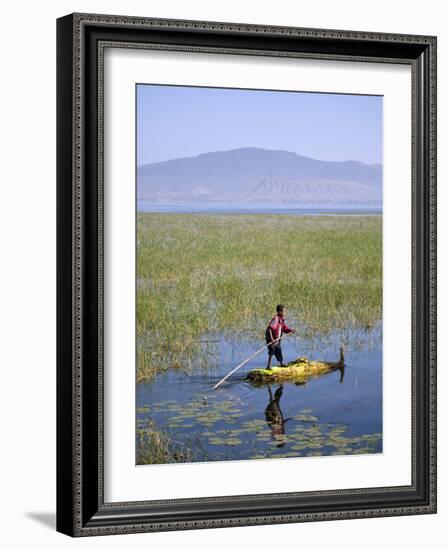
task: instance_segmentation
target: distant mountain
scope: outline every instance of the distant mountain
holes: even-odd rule
[[[336,162],[332,161],[322,161],[285,151],[256,148],[243,148],[234,150],[202,154],[195,157],[177,159],[140,166],[137,171],[137,197],[138,201],[165,202],[238,202],[314,204],[333,206],[353,204],[378,207],[381,203],[382,189],[382,167],[379,163],[370,165],[355,161]]]

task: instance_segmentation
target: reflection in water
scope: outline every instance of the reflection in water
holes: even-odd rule
[[[339,383],[343,383],[344,382],[345,370],[345,364],[342,364],[335,369],[321,375],[312,375],[307,378],[305,378],[298,380],[294,382],[294,385],[299,386],[306,386],[309,380],[311,380],[319,377],[320,376],[325,376],[331,374],[337,370],[340,374],[339,375]]]
[[[196,462],[310,456],[323,456],[382,453],[382,353],[381,339],[377,339],[375,347],[367,346],[361,350],[348,349],[347,361],[328,362],[333,368],[327,373],[317,376],[307,376],[300,380],[271,381],[260,384],[248,382],[243,373],[222,386],[219,391],[211,391],[212,386],[228,371],[230,365],[238,363],[241,357],[249,355],[250,346],[229,347],[227,356],[216,370],[205,372],[200,368],[191,374],[173,369],[158,375],[154,381],[137,385],[136,445],[140,464],[156,463],[159,455],[147,444],[149,436],[152,442],[159,444],[169,440],[167,462],[179,461],[178,457],[188,448],[190,455],[181,461]],[[326,350],[314,353],[304,353],[304,343],[297,350],[293,341],[288,341],[286,351],[291,358],[301,353],[311,358],[334,358],[339,340]],[[249,367],[264,368],[264,357],[256,357]]]
[[[280,405],[280,401],[283,393],[283,385],[281,383],[273,395],[271,386],[267,385],[269,396],[269,402],[265,410],[265,419],[271,429],[272,436],[276,443],[277,447],[281,448],[285,446],[285,438],[281,437],[286,435],[285,424],[292,418],[284,418],[283,412]],[[345,371],[345,365],[343,355],[341,350],[341,359],[336,369],[340,371],[339,379],[339,383],[343,384]],[[296,385],[306,386],[306,380],[294,383]]]
[[[277,437],[285,435],[285,424],[291,418],[284,419],[282,411],[280,407],[280,401],[283,391],[283,387],[281,384],[273,395],[271,388],[268,384],[269,399],[269,403],[265,410],[265,417],[268,424],[270,426],[273,438],[277,441],[277,447],[283,447],[286,443]]]

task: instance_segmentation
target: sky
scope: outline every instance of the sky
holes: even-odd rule
[[[233,89],[137,84],[137,164],[142,165],[177,158],[193,156],[208,152],[229,150],[244,147],[256,147],[289,151],[316,159],[336,161],[353,160],[368,163],[382,163],[382,96],[376,96]]]

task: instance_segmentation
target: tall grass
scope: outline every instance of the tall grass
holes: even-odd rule
[[[138,440],[137,447],[137,464],[162,464],[171,463],[192,462],[194,457],[192,451],[184,445],[174,441],[164,432],[157,429],[153,421],[149,421],[146,427],[137,429]]]
[[[200,342],[223,336],[247,338],[262,340],[265,327],[277,303],[284,303],[287,309],[287,319],[304,337],[350,328],[371,328],[381,319],[382,295],[382,216],[340,216],[236,215],[194,215],[138,213],[137,222],[137,304],[138,379],[148,378],[159,368],[170,366],[187,366],[197,359],[200,350],[207,352],[207,346]]]

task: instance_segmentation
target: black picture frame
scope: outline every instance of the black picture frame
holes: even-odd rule
[[[86,14],[72,14],[57,20],[57,530],[72,537],[167,530],[204,528],[432,513],[436,513],[436,37],[194,21]],[[148,501],[111,503],[104,502],[103,479],[102,411],[103,397],[103,262],[102,104],[103,52],[109,43],[132,48],[149,45],[194,51],[264,55],[388,63],[404,63],[412,66],[412,126],[413,130],[412,173],[412,293],[412,485],[328,491],[183,499],[153,502],[149,493]]]

